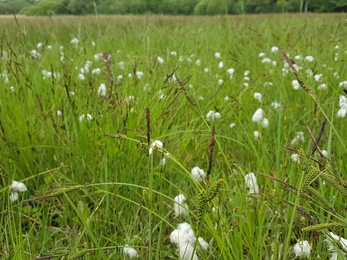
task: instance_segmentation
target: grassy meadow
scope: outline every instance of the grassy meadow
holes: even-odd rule
[[[171,259],[299,259],[294,249],[297,242],[307,240],[310,246],[310,259],[343,259],[347,246],[340,239],[332,239],[331,233],[347,238],[345,211],[347,186],[343,175],[346,171],[346,126],[347,100],[343,91],[347,84],[347,27],[345,14],[267,15],[200,17],[131,16],[109,17],[0,17],[0,24],[0,166],[1,179],[0,229],[0,259]],[[177,242],[173,243],[172,232],[183,222],[190,223],[192,235],[189,242],[195,253],[185,253]],[[326,125],[318,144],[320,152],[312,153],[314,143],[309,132],[317,139],[326,118]],[[303,88],[280,51],[288,55],[303,82]],[[200,180],[190,173],[197,166],[204,170]],[[202,237],[209,245],[200,246],[197,237]],[[181,193],[181,200],[173,200]]]

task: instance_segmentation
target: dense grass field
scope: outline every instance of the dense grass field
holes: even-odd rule
[[[343,259],[347,246],[338,236],[347,237],[345,212],[346,202],[346,124],[347,100],[343,91],[347,86],[347,27],[345,14],[306,15],[265,15],[224,17],[135,17],[4,17],[0,18],[0,156],[1,183],[0,226],[1,259],[186,259],[290,259],[307,257],[311,259]],[[325,127],[318,144],[320,152],[312,153],[314,143],[309,132],[317,139],[325,123]],[[302,81],[300,85],[281,51],[286,53]]]

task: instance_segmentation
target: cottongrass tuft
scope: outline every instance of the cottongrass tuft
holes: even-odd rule
[[[272,63],[272,60],[268,58],[264,58],[262,61],[263,64],[268,64]]]
[[[339,83],[339,87],[343,87],[346,88],[347,86],[347,80],[343,81]],[[338,75],[338,74],[337,73],[337,75]]]
[[[271,49],[271,52],[274,53],[278,52],[279,48],[277,46],[273,46]]]
[[[305,57],[305,61],[309,62],[313,62],[314,61],[314,57],[309,55]]]
[[[322,81],[322,74],[315,74],[314,77],[315,81],[320,82]]]
[[[182,216],[184,217],[189,215],[189,208],[186,197],[182,194],[180,194],[174,198],[174,211],[175,217]]]
[[[10,187],[10,197],[9,197],[11,202],[17,201],[19,197],[18,191],[19,192],[23,192],[27,191],[27,188],[24,183],[16,181],[13,181]]]
[[[186,222],[184,222],[177,225],[179,226],[170,234],[170,239],[171,243],[176,244],[185,244],[189,243],[193,245],[195,241],[195,235],[193,230],[190,224]]]
[[[197,166],[193,168],[192,167],[191,173],[194,179],[198,181],[198,182],[202,182],[205,179],[206,175],[205,171],[202,169],[201,169]]]
[[[317,88],[319,90],[326,90],[327,88],[327,84],[323,83],[324,84],[320,84]]]
[[[99,75],[101,74],[101,69],[100,68],[96,68],[92,70],[92,74]]]
[[[237,125],[234,123],[232,123],[229,125],[229,129],[230,127],[231,129],[235,127]]]
[[[269,122],[267,118],[265,118],[265,114],[262,108],[260,108],[256,110],[252,117],[252,121],[258,124],[260,124],[261,123],[263,128],[267,128],[269,126]]]
[[[154,147],[157,147],[158,150],[162,151],[163,147],[163,142],[159,140],[156,140],[150,144],[149,150],[149,154],[150,156],[153,152]]]
[[[138,79],[141,79],[143,77],[144,73],[141,71],[136,71],[136,73],[135,74]]]
[[[207,251],[209,247],[209,243],[205,241],[202,237],[199,237],[198,240],[199,244],[202,249],[206,251],[206,249]]]
[[[328,249],[331,253],[331,257],[330,260],[336,260],[340,258],[338,258],[337,247],[333,244],[332,240],[333,240],[339,244],[343,249],[345,252],[347,249],[347,239],[344,238],[337,235],[332,232],[329,232],[330,237],[324,240],[328,243]],[[344,256],[347,254],[341,251],[343,250],[340,250],[340,253]]]
[[[260,103],[262,100],[262,94],[258,92],[255,92],[253,96],[254,98],[255,99],[259,101]]]
[[[339,104],[340,108],[337,113],[337,116],[338,118],[342,118],[346,116],[347,110],[347,98],[345,96],[341,95],[339,98]]]
[[[259,139],[260,138],[260,134],[259,131],[255,130],[253,133],[253,135],[255,139]]]
[[[37,58],[41,57],[41,55],[38,51],[34,49],[34,50],[31,51],[31,55],[33,58]]]
[[[79,117],[79,121],[82,122],[86,120],[89,121],[91,121],[93,118],[91,114],[85,114],[87,115],[84,114]]]
[[[72,40],[71,38],[70,44],[77,46],[79,42],[79,41],[75,36]]]
[[[97,92],[99,96],[104,97],[106,96],[106,85],[105,83],[101,83],[98,88],[98,91]]]
[[[262,123],[262,127],[265,128],[267,128],[269,126],[269,122],[267,118],[263,118],[262,122],[260,123]]]
[[[206,250],[209,248],[209,244],[201,237],[197,239],[196,238],[193,230],[190,224],[183,222],[178,225],[177,229],[174,230],[170,235],[170,239],[171,243],[177,245],[178,247],[179,260],[197,260],[199,259],[194,248],[195,247],[196,239],[198,243],[198,245],[201,249]]]
[[[297,153],[295,153],[291,155],[291,160],[296,163],[300,163],[299,156]]]
[[[295,244],[293,249],[294,251],[295,257],[308,258],[309,258],[310,254],[310,250],[311,250],[309,242],[306,240],[302,241],[299,241],[299,242]]]
[[[252,172],[251,172],[244,176],[246,185],[248,189],[248,194],[259,194],[259,186],[258,186],[256,177],[254,173]]]
[[[275,101],[271,103],[271,108],[272,106],[275,110],[279,110],[282,109],[282,105],[276,101]]]
[[[124,255],[128,256],[130,259],[137,258],[138,258],[138,256],[137,252],[133,247],[129,247],[127,244],[123,249]]]
[[[216,112],[212,110],[210,110],[206,115],[207,122],[208,121],[213,121],[217,119],[220,119],[221,118],[221,114],[218,112]]]
[[[301,132],[297,132],[296,137],[291,141],[291,145],[294,145],[300,142],[304,142],[305,138],[304,140],[304,133],[300,131]]]
[[[163,64],[164,63],[164,59],[162,57],[158,56],[157,58],[157,62],[160,64]]]
[[[166,152],[167,153],[164,153],[163,157],[160,162],[159,165],[161,166],[165,166],[167,162],[167,161],[170,157],[170,153]]]
[[[234,68],[229,68],[227,71],[227,72],[231,77],[233,75],[235,71]]]
[[[255,112],[252,117],[252,121],[256,123],[260,123],[263,119],[264,117],[264,113],[263,109],[259,108],[255,111]]]
[[[322,155],[326,158],[328,158],[328,152],[326,150],[322,150]]]
[[[293,79],[292,84],[293,89],[298,90],[300,87],[300,82],[299,84],[298,80],[294,80]]]

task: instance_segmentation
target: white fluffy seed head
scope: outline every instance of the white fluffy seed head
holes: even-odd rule
[[[188,244],[181,244],[183,245],[179,245],[179,252],[180,260],[199,260],[199,258],[198,258],[195,250],[193,245]]]
[[[298,80],[294,80],[293,79],[292,84],[293,89],[298,90],[300,88],[300,84],[299,84]]]
[[[272,54],[273,53],[276,53],[279,49],[277,46],[273,46],[271,49]]]
[[[158,150],[159,149],[161,152],[163,148],[163,142],[159,140],[155,140],[155,141],[151,143],[149,150],[149,155],[153,153],[154,146],[155,148],[156,146]]]
[[[314,61],[314,57],[312,56],[306,56],[305,59],[305,61],[309,62],[313,62]]]
[[[11,191],[18,192],[22,192],[27,191],[27,188],[24,183],[16,181],[13,181],[11,185]]]
[[[325,158],[328,158],[328,152],[326,150],[322,150],[322,153]]]
[[[187,203],[187,199],[186,198],[183,194],[180,194],[174,198],[174,213],[176,217],[181,216],[183,216],[184,217],[189,215],[189,210],[188,212],[189,207]]]
[[[254,173],[252,172],[251,172],[244,176],[246,185],[249,191],[247,192],[250,194],[258,194],[259,192],[259,186],[258,186],[256,177]]]
[[[258,92],[255,92],[253,96],[254,98],[260,102],[262,101],[262,94]]]
[[[337,235],[332,232],[329,232],[329,233],[333,240],[337,241],[341,246],[342,244],[343,249],[346,250],[347,250],[347,239],[344,238]]]
[[[260,123],[263,120],[264,116],[264,112],[262,108],[258,108],[255,112],[252,117],[252,121],[256,123]]]
[[[255,130],[253,133],[253,135],[255,139],[259,139],[260,137],[260,133],[259,132]]]
[[[177,229],[174,230],[170,235],[170,239],[171,243],[179,245],[191,244],[190,245],[194,246],[195,240],[195,235],[193,230],[190,224],[186,222],[183,222],[178,225]]]
[[[98,91],[97,92],[99,96],[104,97],[106,96],[106,85],[105,83],[101,83],[98,88]]]
[[[299,156],[299,155],[295,153],[291,155],[291,159],[293,162],[300,163]]]
[[[210,110],[206,115],[207,122],[208,121],[214,121],[215,119],[219,119],[221,118],[221,114],[219,112],[215,112],[212,110]]]
[[[263,118],[262,122],[261,120],[262,126],[263,128],[267,128],[269,126],[269,122],[267,118]]]
[[[301,241],[295,244],[293,249],[294,249],[295,258],[296,257],[307,257],[307,259],[310,255],[310,245],[308,241],[304,240],[305,241]]]
[[[138,256],[137,252],[133,247],[125,246],[123,250],[124,251],[124,255],[127,255],[130,259],[137,258],[138,258]]]
[[[235,71],[233,68],[229,68],[227,71],[227,72],[229,75],[233,75]]]
[[[206,176],[206,174],[204,170],[199,168],[200,167],[195,166],[197,167],[192,168],[191,173],[194,179],[198,181],[198,182],[202,182]]]
[[[12,192],[11,191],[10,196],[9,198],[11,202],[17,201],[19,197],[19,194],[16,192]]]
[[[209,245],[201,236],[200,238],[199,236],[198,241],[202,249],[206,251],[208,249]]]

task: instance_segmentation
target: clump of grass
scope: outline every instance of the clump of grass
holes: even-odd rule
[[[291,259],[293,241],[309,238],[312,245],[312,258],[325,257],[327,251],[318,232],[326,233],[330,229],[341,234],[345,223],[344,210],[345,178],[339,173],[346,170],[340,156],[347,151],[342,140],[345,127],[342,120],[335,120],[335,105],[339,92],[332,87],[340,83],[333,73],[337,72],[342,78],[346,71],[344,64],[330,59],[347,47],[338,33],[345,16],[336,15],[282,16],[194,17],[127,16],[123,17],[69,17],[3,19],[1,24],[0,57],[0,125],[1,169],[0,239],[3,250],[0,255],[4,259],[76,258],[93,259],[123,258],[122,249],[128,245],[138,252],[139,258],[155,259],[176,258],[176,247],[169,243],[170,234],[180,222],[189,222],[198,235],[210,242],[207,251],[196,250],[200,259]],[[280,53],[272,52],[272,45],[289,50],[292,60],[297,55],[313,55],[316,62],[297,61],[300,66],[300,83],[305,88],[302,92],[291,88],[292,77],[285,72]],[[298,131],[305,132],[305,121],[317,136],[310,144],[305,140],[286,152],[283,148]],[[174,197],[183,193],[190,210],[185,216],[173,216]],[[258,177],[259,194],[249,194],[243,177],[251,171]],[[323,74],[330,91],[318,91],[313,77],[305,76],[305,70]],[[267,129],[251,121],[252,114],[261,106],[269,122]],[[13,180],[25,183],[27,190],[19,194],[17,201],[11,202],[11,184]],[[208,178],[198,183],[188,170],[196,165],[207,170]],[[299,152],[302,170],[289,159],[289,152]],[[208,122],[205,115],[213,109],[222,116]],[[321,157],[320,148],[329,150],[329,159]],[[106,95],[99,95],[98,88],[102,83],[106,88]],[[261,103],[253,97],[255,92],[263,94]],[[263,63],[260,53],[264,54],[273,63]],[[161,140],[163,145],[151,146],[155,140]],[[73,38],[79,39],[77,45],[70,43]],[[293,35],[293,27],[302,33]],[[323,119],[327,120],[324,132],[322,125]],[[318,30],[322,38],[315,37]]]

